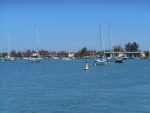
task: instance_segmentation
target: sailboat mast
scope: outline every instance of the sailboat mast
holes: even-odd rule
[[[10,50],[9,37],[10,35],[8,31],[8,47],[7,45],[8,49],[7,47],[7,54],[9,58],[10,55]]]
[[[38,29],[36,24],[35,26],[35,37],[36,47],[36,51],[37,53],[39,49],[40,50],[41,47],[40,42]]]
[[[112,47],[111,38],[111,32],[110,23],[109,25],[109,33],[110,45],[110,52],[112,52],[111,47]]]
[[[100,52],[101,54],[99,55],[102,55],[101,51],[102,53],[102,46],[103,48],[102,41],[102,28],[100,23]]]

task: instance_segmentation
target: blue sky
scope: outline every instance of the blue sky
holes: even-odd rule
[[[109,22],[111,25],[111,33],[112,41],[113,45],[120,45],[124,46],[126,43],[135,41],[140,45],[139,49],[143,51],[144,50],[149,50],[150,46],[150,0],[0,0],[0,46],[2,46],[3,51],[6,51],[7,45],[7,41],[8,31],[10,34],[10,44],[11,50],[15,49],[17,51],[24,51],[27,49],[35,50],[35,25],[37,25],[40,39],[41,49],[53,51],[78,51],[84,47],[95,50],[100,50],[100,24],[102,25],[102,29],[104,45],[104,49],[109,49]]]

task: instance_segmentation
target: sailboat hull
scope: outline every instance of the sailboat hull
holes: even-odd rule
[[[105,65],[107,63],[105,59],[99,59],[95,60],[95,65]]]
[[[121,60],[116,60],[115,63],[123,63],[123,61]]]
[[[107,57],[107,62],[115,62],[115,58],[109,57]]]
[[[15,59],[12,57],[7,57],[9,58],[4,58],[4,61],[11,61]]]
[[[30,57],[29,62],[34,63],[40,63],[42,60],[42,58],[31,58]]]

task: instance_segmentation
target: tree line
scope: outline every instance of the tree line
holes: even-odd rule
[[[118,45],[116,45],[110,48],[112,49],[108,50],[105,50],[105,52],[136,52],[140,51],[139,48],[139,44],[135,43],[137,42],[130,43],[132,42],[127,42],[129,43],[125,44],[124,49],[122,46]],[[90,52],[94,52],[92,53],[96,52],[97,55],[98,54],[103,54],[104,53],[104,49],[103,51],[98,51],[97,53],[96,50],[91,51],[93,50],[87,50],[87,48],[85,47],[83,48],[75,54],[75,56],[80,57],[82,57],[86,55],[86,53]]]
[[[118,52],[137,52],[141,51],[139,49],[139,44],[135,43],[137,42],[130,43],[132,42],[128,42],[128,43],[124,45],[124,48],[119,45],[116,45],[111,48],[111,50],[105,50],[105,52],[111,52],[111,51]],[[94,54],[100,54],[104,53],[104,51],[97,51],[96,53],[96,50],[88,50],[87,47],[83,47],[82,49],[75,53],[75,57],[83,57],[87,55],[87,53],[92,52]],[[20,51],[17,52],[14,50],[11,51],[11,56],[14,57],[18,57],[20,58],[22,54],[22,52]],[[37,52],[40,54],[42,54],[44,52],[49,52],[46,50],[41,50]],[[149,51],[143,51],[145,52],[145,56],[148,57],[149,55]],[[28,53],[32,52],[36,52],[35,50],[31,50],[29,49],[25,52],[30,52]],[[8,55],[6,54],[8,53],[3,53],[2,55],[3,57]],[[62,51],[60,52],[64,52],[66,51]]]

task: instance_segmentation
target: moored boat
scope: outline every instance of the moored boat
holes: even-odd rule
[[[104,65],[108,62],[107,61],[105,58],[101,57],[95,60],[95,65]]]
[[[115,62],[114,54],[113,53],[114,51],[112,43],[111,28],[109,23],[109,33],[110,45],[110,55],[111,56],[107,57],[107,62]]]
[[[123,58],[121,59],[126,60],[129,58],[126,56],[127,55],[123,56]]]
[[[107,62],[115,62],[115,58],[111,57],[107,57]]]
[[[32,63],[40,63],[42,61],[43,58],[39,54],[38,52],[36,52],[32,54],[29,59],[30,62],[32,62]],[[35,26],[35,38],[36,38],[36,44],[38,44],[38,45],[36,45],[37,46],[37,49],[39,48],[39,45],[40,45],[38,41],[39,41],[39,33],[38,32],[37,26]],[[38,51],[38,50],[37,50]]]
[[[107,60],[105,56],[105,50],[103,54],[102,53],[103,49],[103,45],[102,36],[101,23],[100,25],[100,50],[101,48],[100,56],[99,57],[95,59],[95,66],[98,65],[105,65],[107,62]]]
[[[72,59],[68,57],[63,57],[62,60],[70,61]]]
[[[30,62],[35,63],[40,63],[42,59],[42,57],[40,57],[38,53],[34,53],[34,55],[33,53],[29,59]]]
[[[13,56],[12,58],[10,54],[10,50],[9,37],[9,31],[8,33],[8,42],[7,51],[7,55],[4,59],[4,61],[10,61],[14,60]]]
[[[115,62],[116,63],[123,63],[122,57],[118,57]]]

